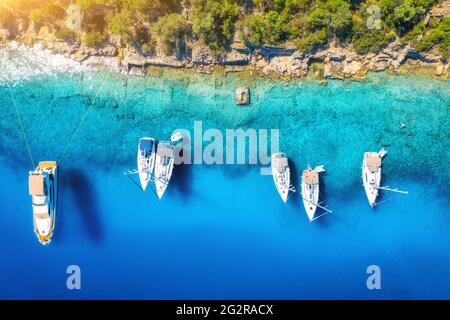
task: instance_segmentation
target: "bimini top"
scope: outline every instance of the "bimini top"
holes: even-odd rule
[[[146,150],[151,150],[153,149],[154,141],[152,138],[141,138],[139,141],[139,147],[141,151]]]
[[[304,170],[303,173],[302,177],[302,181],[307,184],[317,184],[319,181],[319,176],[317,172],[313,170],[309,169],[310,170]]]
[[[161,156],[172,157],[173,157],[173,146],[169,144],[163,143],[159,143],[157,149],[157,155]]]
[[[44,184],[44,175],[40,175],[32,174],[29,177],[29,193],[30,195],[41,196],[45,195]]]
[[[377,172],[381,165],[381,158],[377,155],[366,154],[365,158],[366,162],[366,164],[370,172]]]

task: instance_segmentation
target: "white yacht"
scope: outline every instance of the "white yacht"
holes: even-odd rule
[[[170,142],[164,141],[159,141],[157,147],[156,154],[156,158],[154,171],[156,192],[159,199],[161,199],[169,183],[172,174],[174,163],[174,146]]]
[[[303,171],[302,178],[302,197],[304,206],[308,217],[310,221],[314,221],[314,216],[318,205],[319,197],[319,174],[315,169],[314,171],[309,165],[306,170]]]
[[[282,153],[274,153],[271,157],[271,165],[272,173],[275,185],[283,201],[286,202],[288,197],[289,192],[291,187],[290,184],[290,171],[286,154]]]
[[[29,173],[29,194],[31,195],[33,212],[34,230],[41,244],[45,245],[50,243],[54,228],[57,205],[58,182],[57,165],[55,161],[47,161],[43,162],[40,162],[37,168]]]
[[[155,161],[155,139],[146,137],[139,139],[138,151],[137,158],[137,165],[141,186],[144,192],[151,179],[154,167]]]
[[[363,184],[370,206],[373,207],[376,205],[376,201],[378,196],[378,191],[380,187],[381,181],[381,163],[382,159],[387,152],[383,149],[378,152],[365,152],[364,155],[362,169],[362,176]]]

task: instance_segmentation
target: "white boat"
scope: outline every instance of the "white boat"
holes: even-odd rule
[[[155,166],[154,171],[154,175],[156,191],[158,198],[161,199],[169,183],[172,174],[174,163],[174,146],[170,142],[164,141],[160,141],[157,146]]]
[[[319,198],[320,194],[319,190],[319,173],[326,171],[323,165],[319,165],[313,169],[309,166],[303,171],[302,178],[302,196],[303,202],[308,218],[311,222],[332,211],[327,208],[319,203]],[[325,212],[317,216],[315,215],[317,208],[321,209]]]
[[[272,174],[274,181],[276,187],[280,196],[285,203],[287,200],[290,189],[290,171],[288,163],[288,159],[284,153],[274,153],[271,157],[271,164]]]
[[[314,216],[316,211],[319,199],[319,174],[309,166],[303,171],[302,178],[302,197],[304,206],[308,217],[310,221],[314,221]]]
[[[383,149],[378,152],[365,152],[364,155],[362,169],[362,176],[363,184],[367,197],[369,203],[371,207],[375,206],[378,195],[378,191],[380,187],[381,181],[381,164],[382,158],[387,152]]]
[[[45,245],[50,243],[55,225],[55,219],[57,207],[58,179],[57,163],[53,161],[43,161],[45,162],[40,162],[37,168],[29,173],[29,193],[31,196],[33,212],[34,230],[41,244]]]
[[[142,188],[144,192],[146,188],[151,179],[154,167],[155,161],[155,139],[146,137],[139,139],[138,151],[137,160],[137,165],[139,177]]]

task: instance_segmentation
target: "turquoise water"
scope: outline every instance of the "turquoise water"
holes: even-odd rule
[[[367,82],[329,81],[326,86],[306,81],[283,82],[238,76],[180,74],[129,78],[106,72],[43,75],[17,83],[12,89],[23,119],[34,161],[59,159],[85,111],[93,105],[61,164],[60,205],[54,239],[49,247],[40,246],[33,232],[30,201],[27,191],[27,173],[31,167],[8,89],[0,86],[0,151],[0,200],[2,204],[0,246],[3,257],[0,267],[0,298],[146,298],[315,299],[450,298],[450,287],[449,136],[450,83],[426,77],[373,74]],[[134,168],[138,138],[146,135],[166,140],[177,127],[192,130],[194,121],[203,121],[203,129],[252,128],[280,129],[280,147],[292,160],[293,182],[298,191],[298,177],[306,166],[324,164],[327,170],[321,185],[324,200],[333,212],[310,225],[298,194],[294,194],[285,205],[281,202],[270,176],[260,176],[258,165],[182,165],[175,167],[173,179],[161,202],[149,192],[143,193],[122,174],[124,170]],[[360,171],[363,152],[379,150],[384,144],[389,153],[383,161],[384,185],[409,190],[408,197],[382,193],[383,204],[373,209],[369,207],[361,184]],[[66,289],[66,266],[78,264],[82,271],[82,290],[72,291]],[[249,85],[251,92],[251,107],[235,107],[234,90],[237,85]],[[367,290],[366,267],[380,265],[382,290]],[[400,123],[408,126],[400,130]]]

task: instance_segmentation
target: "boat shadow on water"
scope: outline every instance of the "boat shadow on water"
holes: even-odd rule
[[[192,192],[193,170],[192,165],[188,164],[180,163],[182,164],[174,165],[173,173],[168,190],[168,193],[177,192],[182,199],[186,200],[192,196]]]
[[[98,208],[95,192],[87,175],[82,170],[70,168],[72,169],[61,170],[59,177],[60,181],[59,190],[59,207],[55,232],[55,238],[61,239],[64,232],[65,215],[71,212],[76,212],[79,216],[84,224],[85,229],[91,239],[96,242],[101,242],[103,235],[103,231]]]
[[[323,171],[319,180],[319,203],[322,203],[322,205],[328,208],[327,191],[326,177],[327,173]],[[333,213],[328,213],[324,210],[320,208],[317,208],[316,215],[316,216],[325,215],[314,221],[314,222],[323,227],[329,227],[330,225],[330,218],[332,217]],[[329,208],[330,209],[332,210],[332,208]]]
[[[300,182],[297,168],[294,162],[289,157],[288,162],[290,170],[290,180],[291,184],[295,189],[296,192],[290,192],[290,195],[288,201],[289,205],[296,208],[298,211],[306,214],[303,209],[303,204],[301,196],[301,186]]]

